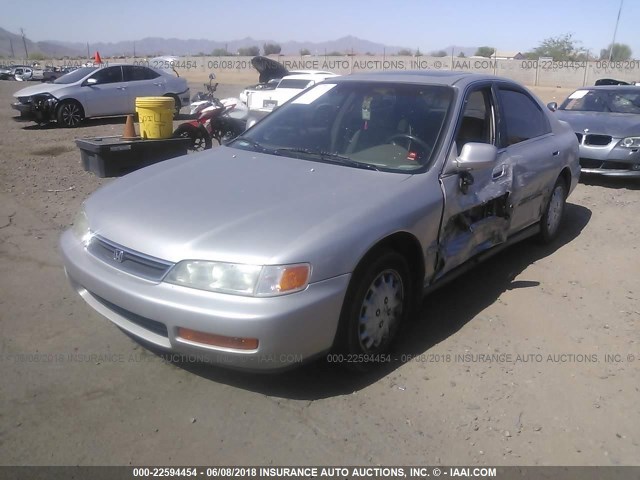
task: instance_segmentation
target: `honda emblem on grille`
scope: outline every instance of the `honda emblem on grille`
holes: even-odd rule
[[[113,258],[116,262],[120,263],[123,261],[124,255],[124,251],[120,249],[115,249],[113,252]]]

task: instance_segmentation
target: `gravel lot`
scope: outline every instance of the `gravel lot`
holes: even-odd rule
[[[74,130],[43,128],[14,121],[10,95],[25,84],[5,81],[0,82],[0,376],[0,465],[64,465],[321,464],[638,465],[640,456],[640,182],[583,180],[569,200],[565,228],[558,242],[546,248],[529,241],[511,248],[426,299],[419,318],[401,338],[398,354],[418,356],[416,360],[398,362],[364,376],[352,375],[323,360],[282,375],[259,376],[224,371],[204,365],[174,364],[145,349],[87,306],[66,282],[57,248],[58,235],[69,225],[82,200],[106,181],[83,171],[74,137],[121,134],[124,119],[100,120]],[[566,92],[550,89],[536,91],[547,101],[563,97]],[[237,95],[242,85],[221,85],[220,96]],[[500,361],[484,362],[478,354],[502,354]]]

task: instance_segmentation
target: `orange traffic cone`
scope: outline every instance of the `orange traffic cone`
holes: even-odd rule
[[[126,140],[130,140],[139,138],[136,133],[134,122],[134,115],[127,115],[127,118],[122,138]]]
[[[96,51],[94,57],[94,62],[97,64],[101,64],[102,62],[100,55],[98,51]]]

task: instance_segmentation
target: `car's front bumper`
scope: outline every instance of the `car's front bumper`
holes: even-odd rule
[[[99,260],[88,252],[83,244],[68,230],[61,236],[60,245],[66,272],[73,286],[88,304],[121,328],[133,335],[164,349],[186,355],[191,359],[237,368],[260,371],[290,367],[329,350],[333,344],[344,297],[350,278],[348,274],[310,284],[305,291],[277,297],[257,298],[208,292],[164,283],[155,283],[126,273]],[[217,347],[191,342],[178,337],[179,327],[227,337],[258,338],[258,349],[247,351]]]
[[[33,115],[34,115],[34,108],[33,103],[28,103],[26,104],[18,102],[15,102],[11,104],[12,108],[20,112],[22,116]]]
[[[613,177],[640,177],[640,149],[636,148],[629,148],[618,146],[619,139],[614,139],[610,145],[604,146],[593,146],[580,144],[580,160],[581,172],[587,174],[594,174]]]

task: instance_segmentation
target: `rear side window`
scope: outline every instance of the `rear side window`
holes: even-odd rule
[[[124,81],[131,81],[150,80],[158,77],[160,74],[146,67],[140,66],[123,66],[124,76]]]
[[[122,70],[120,66],[113,67],[99,68],[97,72],[91,77],[97,80],[98,84],[106,84],[113,83],[122,82]]]
[[[499,89],[499,98],[502,105],[502,111],[504,118],[504,127],[506,131],[506,146],[515,144],[550,133],[551,129],[547,118],[539,106],[527,95],[519,91],[504,89]]]

